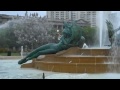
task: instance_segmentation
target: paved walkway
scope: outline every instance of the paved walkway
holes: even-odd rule
[[[7,60],[12,59],[21,59],[21,56],[0,56],[0,60],[4,59],[2,60],[7,59],[9,59]]]

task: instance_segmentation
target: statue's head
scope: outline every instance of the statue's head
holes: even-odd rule
[[[71,29],[73,25],[72,22],[64,22],[63,28],[65,29],[69,29],[67,28]]]
[[[72,23],[68,22],[64,22],[63,28],[63,32],[62,32],[64,36],[70,37],[72,34],[72,30],[71,32],[72,28]]]
[[[64,24],[63,35],[67,35],[68,37],[72,37],[72,39],[77,39],[81,37],[82,35],[81,30],[82,30],[79,25],[76,25],[78,24],[74,21],[70,22],[64,22]]]

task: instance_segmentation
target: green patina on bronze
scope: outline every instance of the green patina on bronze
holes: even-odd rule
[[[113,25],[110,21],[106,20],[107,27],[108,31],[109,40],[111,43],[111,47],[115,39],[115,37],[119,40],[120,38],[120,34],[119,34],[115,36],[115,34],[116,32],[120,30],[120,27],[116,29],[113,28]],[[119,46],[119,42],[117,42],[118,44]]]
[[[18,64],[22,64],[28,61],[34,59],[32,58],[36,58],[40,55],[53,54],[54,54],[60,51],[65,50],[71,47],[77,47],[75,46],[82,47],[83,43],[84,43],[85,39],[82,35],[82,28],[78,25],[77,25],[75,21],[73,22],[65,22],[64,25],[64,29],[62,33],[62,36],[60,42],[56,44],[57,43],[50,43],[39,47],[33,51],[28,55],[24,58],[19,61]]]
[[[110,21],[106,20],[106,22],[108,30],[109,41],[111,42],[111,46],[113,42],[114,31],[112,23]]]

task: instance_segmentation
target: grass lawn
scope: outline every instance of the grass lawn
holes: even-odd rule
[[[20,53],[11,53],[11,56],[20,56]],[[7,56],[7,53],[0,53],[0,56]]]

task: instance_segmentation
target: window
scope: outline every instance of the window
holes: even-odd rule
[[[60,18],[56,18],[54,19],[58,19]]]
[[[95,11],[91,12],[95,14],[97,12]]]

